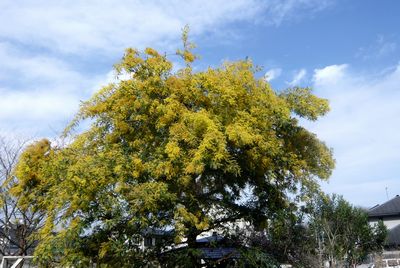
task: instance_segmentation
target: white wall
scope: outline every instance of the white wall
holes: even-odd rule
[[[392,219],[388,220],[385,220],[383,221],[385,225],[388,229],[390,229],[400,224],[400,219]],[[378,220],[370,220],[370,225],[372,226],[378,223]]]

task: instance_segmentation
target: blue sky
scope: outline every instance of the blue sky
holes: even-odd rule
[[[198,46],[196,52],[202,56],[196,66],[197,70],[218,65],[223,61],[249,57],[264,69],[262,73],[277,91],[295,85],[314,87],[315,94],[329,99],[332,110],[327,116],[316,122],[303,122],[305,126],[314,132],[334,150],[337,166],[329,182],[323,184],[324,191],[341,194],[354,204],[369,207],[387,200],[386,187],[389,198],[400,193],[400,141],[398,135],[400,128],[400,31],[400,2],[395,0],[376,1],[370,0],[240,0],[136,1],[132,0],[116,1],[81,0],[72,5],[68,0],[53,1],[3,0],[0,4],[0,135],[8,137],[55,137],[73,116],[82,101],[113,79],[112,65],[120,59],[126,47],[142,48],[150,46],[171,54],[180,44],[181,29],[186,24],[190,25],[192,39]]]

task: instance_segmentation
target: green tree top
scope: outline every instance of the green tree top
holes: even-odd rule
[[[371,253],[378,253],[382,251],[387,235],[387,230],[381,220],[376,226],[371,226],[368,221],[368,213],[363,209],[358,207],[354,207],[341,196],[333,194],[332,196],[322,194],[315,197],[308,205],[308,209],[310,217],[309,221],[310,227],[316,234],[319,244],[319,252],[324,258],[321,260],[329,260],[335,263],[345,262],[349,267],[354,267],[366,259],[367,255]]]

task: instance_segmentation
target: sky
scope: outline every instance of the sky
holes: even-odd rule
[[[400,1],[394,0],[377,1],[371,0],[209,0],[164,1],[106,0],[57,1],[43,0],[0,0],[0,135],[12,139],[18,137],[40,138],[57,136],[78,110],[80,104],[103,86],[114,79],[113,65],[121,59],[125,48],[132,47],[140,49],[152,47],[171,55],[180,47],[181,30],[186,24],[191,28],[190,39],[198,45],[194,52],[202,56],[195,66],[197,70],[220,65],[223,61],[250,58],[263,70],[259,75],[268,80],[277,91],[294,86],[312,87],[315,94],[330,101],[331,112],[316,122],[301,123],[333,149],[336,165],[329,182],[321,184],[324,191],[342,195],[354,205],[368,207],[380,204],[400,193],[400,15]]]

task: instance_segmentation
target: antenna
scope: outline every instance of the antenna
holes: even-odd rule
[[[389,200],[388,191],[388,187],[385,187],[386,194],[387,198],[387,200]]]

